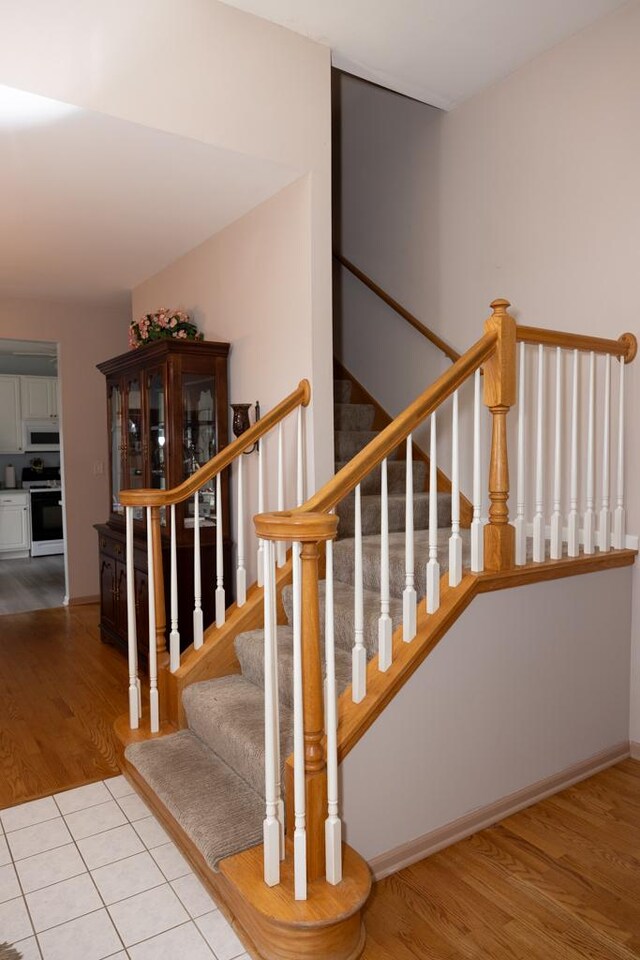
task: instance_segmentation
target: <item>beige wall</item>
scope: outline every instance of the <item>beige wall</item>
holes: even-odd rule
[[[341,767],[346,840],[370,860],[491,804],[628,741],[629,684],[628,677],[632,569],[624,568],[478,596],[350,754]]]
[[[332,471],[331,294],[330,49],[267,22],[210,0],[112,0],[107,4],[98,0],[63,0],[53,5],[44,0],[28,0],[22,5],[1,2],[3,28],[0,38],[0,82],[232,150],[280,162],[308,177],[309,222],[299,255],[292,254],[310,288],[311,298],[297,319],[309,340],[315,401],[330,429],[310,435],[315,481],[322,482]]]
[[[496,296],[507,296],[522,323],[616,337],[626,329],[639,333],[637,256],[640,245],[640,191],[636,188],[640,158],[640,126],[635,121],[640,100],[640,5],[634,2],[543,55],[494,86],[446,114],[351,80],[343,81],[342,157],[345,173],[342,188],[341,247],[346,254],[460,351],[478,338],[489,302]],[[371,309],[360,292],[345,283],[344,322],[355,324],[344,343],[360,366],[363,378],[376,372],[372,359],[380,344],[362,338]],[[640,575],[634,574],[631,723],[631,739],[640,740]],[[640,533],[640,493],[634,480],[640,468],[640,426],[630,417],[627,471],[629,531]],[[640,398],[638,363],[628,368],[628,411],[637,409]],[[410,389],[400,366],[387,372],[394,385],[383,387],[400,402],[399,391]],[[424,388],[434,362],[423,347],[425,378],[413,381],[414,393]],[[395,320],[380,318],[374,307],[372,313],[388,341]],[[409,351],[416,339],[398,331]],[[413,357],[411,370],[421,366]]]
[[[308,315],[312,296],[307,244],[311,220],[309,179],[304,177],[133,290],[133,312],[136,317],[163,304],[187,310],[207,338],[231,341],[229,363],[229,396],[231,402],[254,402],[259,399],[263,413],[273,407],[305,377],[313,381],[313,346],[308,327],[299,320]],[[249,583],[255,578],[255,540],[251,518],[257,511],[256,454],[244,457],[246,509],[245,514],[247,537]],[[285,506],[295,506],[295,416],[286,421],[285,447],[287,456]],[[265,441],[266,509],[276,509],[275,469],[276,437],[274,433]],[[330,428],[321,417],[316,424],[323,443],[331,440]],[[307,444],[309,477],[312,477],[311,443]],[[316,404],[314,390],[311,410]]]
[[[59,343],[59,370],[61,401],[61,417],[64,445],[64,476],[67,528],[67,545],[70,599],[98,595],[98,560],[97,537],[92,525],[107,520],[109,507],[105,380],[95,364],[127,350],[129,309],[70,302],[57,302],[38,300],[0,300],[0,338],[51,341]],[[94,474],[94,463],[103,463],[104,474]]]

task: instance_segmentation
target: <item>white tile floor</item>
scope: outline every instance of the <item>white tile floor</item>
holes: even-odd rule
[[[207,960],[250,960],[238,938],[158,821],[123,776],[110,779],[0,811],[0,940],[13,943],[26,960]]]

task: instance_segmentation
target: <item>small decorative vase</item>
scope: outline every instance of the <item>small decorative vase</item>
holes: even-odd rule
[[[231,405],[233,412],[232,428],[235,437],[239,437],[250,428],[249,411],[252,405],[249,403],[237,403]]]

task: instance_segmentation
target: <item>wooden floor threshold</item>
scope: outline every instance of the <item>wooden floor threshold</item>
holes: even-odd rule
[[[281,884],[271,888],[265,885],[262,874],[262,844],[221,861],[220,870],[216,872],[208,865],[200,851],[135,768],[123,756],[122,771],[146,802],[172,838],[210,893],[254,960],[358,960],[364,951],[365,937],[362,913],[371,892],[372,876],[366,861],[347,845],[343,845],[343,881],[335,887],[321,880],[309,884],[309,895],[307,901],[295,901],[293,893],[292,847],[288,842],[287,857],[281,864]]]

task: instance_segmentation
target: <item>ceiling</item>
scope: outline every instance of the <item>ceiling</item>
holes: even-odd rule
[[[624,0],[224,0],[227,4],[272,21],[331,47],[333,66],[434,106],[449,109],[508,74],[532,58],[623,4]]]
[[[24,341],[0,338],[0,374],[57,376],[57,344],[52,342],[38,341]]]
[[[278,165],[63,104],[57,101],[0,86],[0,182],[3,186],[0,208],[0,296],[86,299],[103,302],[128,302],[130,290],[291,182],[298,173]]]

